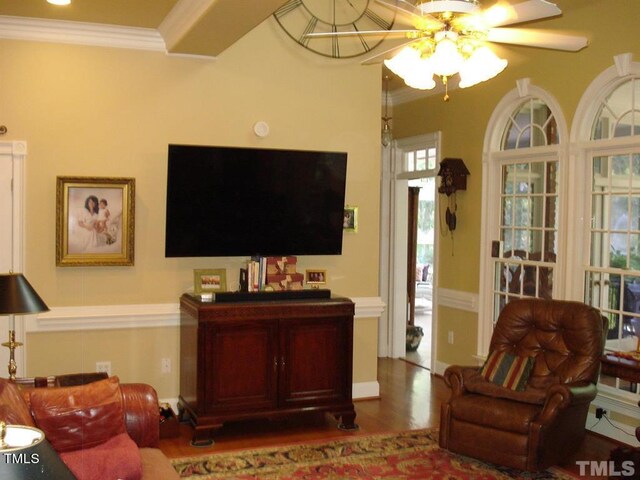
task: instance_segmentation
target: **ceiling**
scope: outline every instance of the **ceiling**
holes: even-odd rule
[[[271,15],[285,0],[73,0],[69,6],[54,6],[43,0],[0,0],[0,15],[12,17],[25,17],[29,19],[68,21],[157,30],[161,36],[169,53],[176,53],[209,56],[216,56]]]
[[[22,27],[25,23],[30,28],[44,31],[55,25],[57,32],[55,39],[62,39],[69,30],[74,30],[85,24],[97,24],[101,27],[120,29],[128,33],[135,33],[139,29],[142,34],[157,36],[153,45],[173,54],[183,54],[215,57],[269,17],[288,0],[73,0],[69,6],[57,6],[49,4],[46,0],[0,0],[0,38],[7,38],[2,29],[13,30],[16,25]],[[396,96],[400,90],[414,95],[423,96],[428,93],[405,88],[401,79],[383,67],[383,77],[389,75],[389,91]],[[437,89],[427,94],[440,93]]]

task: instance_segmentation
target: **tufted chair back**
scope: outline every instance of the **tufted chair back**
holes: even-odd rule
[[[533,386],[582,381],[597,383],[600,367],[600,361],[608,323],[597,309],[579,302],[526,298],[509,302],[501,312],[494,330],[489,351],[504,351],[521,356],[536,358],[530,381]]]

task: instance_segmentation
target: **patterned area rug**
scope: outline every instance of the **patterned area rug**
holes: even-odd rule
[[[563,480],[577,478],[553,469],[539,473],[530,473],[494,466],[466,457],[453,454],[438,447],[438,430],[426,429],[389,434],[351,437],[328,442],[301,444],[252,450],[246,450],[195,457],[175,459],[171,462],[182,478],[195,480],[218,479],[250,480],[321,479],[391,479],[395,480],[414,479],[418,480],[437,479],[455,480],[462,479],[485,480],[520,479],[534,480],[551,479]]]

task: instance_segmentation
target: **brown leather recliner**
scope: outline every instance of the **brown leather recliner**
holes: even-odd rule
[[[497,464],[530,471],[542,470],[565,459],[579,448],[585,434],[585,423],[590,402],[596,397],[601,357],[609,322],[594,308],[578,302],[532,299],[511,300],[500,314],[493,333],[489,352],[506,352],[519,357],[534,357],[532,370],[523,391],[516,391],[487,380],[478,367],[451,366],[444,372],[445,382],[453,390],[450,399],[441,405],[440,446],[451,451]]]

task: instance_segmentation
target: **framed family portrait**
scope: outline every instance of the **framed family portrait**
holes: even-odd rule
[[[56,266],[130,266],[134,264],[135,178],[89,177],[57,177],[56,192]]]
[[[358,207],[354,206],[345,206],[344,210],[343,225],[343,230],[350,232],[357,232],[358,226]]]
[[[316,288],[320,285],[326,284],[327,271],[325,270],[309,269],[305,271],[305,282],[309,285]]]
[[[194,272],[194,294],[199,295],[205,293],[211,293],[226,292],[226,269],[196,269]]]

